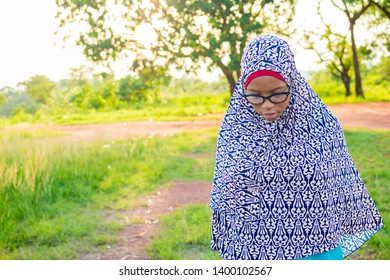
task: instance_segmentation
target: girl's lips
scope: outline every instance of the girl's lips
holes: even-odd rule
[[[263,116],[265,119],[273,121],[271,120],[274,120],[277,115],[277,113],[264,113]]]
[[[263,113],[264,117],[272,117],[276,115],[276,113],[264,113],[264,115]]]

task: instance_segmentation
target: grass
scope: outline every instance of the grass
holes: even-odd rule
[[[207,205],[194,205],[175,212],[164,217],[161,224],[159,232],[149,248],[149,252],[153,258],[160,259],[220,259],[215,252],[209,250],[211,231],[210,219],[211,211]],[[345,132],[348,146],[362,177],[384,220],[385,225],[390,225],[390,145],[390,131],[373,131],[349,130]],[[389,228],[385,227],[376,234],[358,250],[349,256],[348,259],[379,259],[390,260],[390,239]]]
[[[102,238],[114,241],[115,236],[110,234],[119,225],[105,223],[100,217],[98,209],[89,208],[89,202],[94,194],[99,192],[99,181],[103,180],[104,176],[100,164],[94,164],[94,158],[88,156],[88,149],[80,147],[75,147],[53,143],[47,139],[14,139],[3,143],[0,149],[1,159],[0,164],[2,172],[0,182],[0,259],[66,259],[77,258],[77,250],[89,250],[89,246],[97,246]],[[97,227],[101,229],[100,235],[94,233]],[[82,242],[83,238],[91,242]]]
[[[199,167],[199,160],[183,156],[183,154],[206,151],[212,154],[215,141],[215,131],[206,130],[201,133],[187,133],[165,138],[141,138],[109,143],[100,142],[86,145],[65,144],[45,135],[35,137],[26,132],[23,137],[11,136],[2,134],[0,152],[0,259],[77,259],[84,254],[95,250],[104,251],[107,245],[115,242],[118,231],[123,227],[123,223],[104,218],[119,211],[136,205],[136,198],[151,192],[174,179],[199,180],[211,180],[212,168]]]
[[[160,230],[153,240],[148,250],[148,252],[153,259],[172,260],[179,260],[220,259],[217,253],[208,249],[210,245],[210,235],[211,229],[210,218],[211,212],[209,207],[205,205],[191,205],[167,215],[161,219],[161,223]]]
[[[390,144],[390,131],[374,131],[370,132],[361,130],[345,131],[348,146],[362,177],[384,220],[385,227],[376,234],[360,249],[354,252],[350,257],[352,259],[381,259],[390,260],[390,231],[388,225],[390,225]]]
[[[58,108],[48,114],[41,113],[36,116],[25,113],[18,114],[8,119],[0,117],[0,127],[10,126],[18,123],[68,125],[96,124],[100,123],[123,122],[152,120],[158,121],[190,120],[195,119],[215,119],[214,114],[224,113],[230,100],[230,93],[220,94],[212,94],[201,94],[197,95],[191,94],[181,94],[178,96],[168,95],[142,103],[127,104],[128,108],[117,109],[91,110],[71,109],[65,110]]]

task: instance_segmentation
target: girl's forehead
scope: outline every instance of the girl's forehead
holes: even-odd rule
[[[256,86],[260,87],[264,87],[283,86],[287,86],[287,83],[277,78],[270,76],[261,76],[253,79],[248,83],[248,88],[252,87],[256,87]]]

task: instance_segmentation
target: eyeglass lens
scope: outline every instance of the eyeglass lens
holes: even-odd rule
[[[272,95],[268,97],[258,96],[254,96],[252,95],[247,97],[248,102],[249,102],[253,104],[257,104],[259,105],[265,102],[266,99],[269,99],[271,102],[276,104],[284,102],[287,99],[288,93],[282,93],[280,94]]]

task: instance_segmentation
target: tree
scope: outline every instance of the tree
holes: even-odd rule
[[[26,87],[26,93],[36,102],[42,104],[48,104],[49,100],[50,100],[54,90],[56,87],[56,83],[52,81],[48,78],[45,76],[41,75],[37,75],[32,77],[28,80],[20,83],[18,84]]]
[[[369,2],[374,6],[380,10],[383,14],[383,16],[390,20],[390,2],[389,0],[385,0],[379,1],[370,0]]]
[[[116,96],[116,91],[118,87],[118,83],[114,78],[113,76],[107,73],[101,73],[100,75],[100,79],[94,79],[99,81],[99,82],[95,87],[95,98],[93,101],[95,105],[93,107],[97,109],[100,108],[106,108],[113,109],[117,107],[119,103],[119,100],[117,94]],[[100,104],[100,107],[96,106],[96,105]]]
[[[387,54],[383,47],[388,45],[389,36],[387,31],[388,27],[384,13],[372,4],[365,11],[360,18],[359,27],[363,27],[370,31],[368,36],[363,40],[359,40],[360,45],[352,44],[356,41],[353,36],[354,32],[351,33],[351,19],[347,17],[349,24],[348,29],[342,30],[337,22],[332,21],[332,17],[324,16],[321,6],[325,1],[317,1],[317,14],[321,19],[322,27],[315,31],[307,31],[305,37],[306,47],[315,51],[319,58],[321,63],[325,63],[329,71],[337,78],[341,79],[344,85],[347,96],[351,95],[350,85],[353,77],[351,71],[354,70],[356,83],[355,92],[357,96],[364,97],[362,86],[361,70],[365,67],[370,64],[375,56],[380,57]],[[342,0],[346,7],[344,12],[341,3],[338,8],[345,13],[346,10],[350,11],[354,11],[349,5],[357,5],[363,1],[347,0]],[[325,49],[321,49],[317,46],[313,46],[320,41],[325,42]],[[335,5],[340,4],[335,1],[330,1]],[[356,28],[353,24],[352,29]]]
[[[345,90],[345,94],[347,97],[351,95],[351,89],[350,87],[352,78],[350,74],[352,65],[352,61],[350,53],[348,50],[349,45],[348,45],[345,37],[338,34],[333,34],[329,31],[324,37],[327,42],[327,47],[334,55],[334,59],[326,59],[320,58],[321,62],[327,62],[328,60],[327,67],[335,78],[340,78],[343,83]],[[317,53],[321,58],[321,56],[317,51]]]
[[[79,84],[75,86],[69,99],[69,101],[75,105],[79,108],[84,110],[93,109],[97,110],[110,109],[116,108],[119,102],[116,93],[117,87],[117,83],[113,76],[106,73],[102,73],[94,76],[94,79],[89,81],[85,80],[81,80]]]
[[[367,13],[368,19],[365,25],[372,30],[374,30],[376,34],[375,35],[376,39],[375,40],[377,45],[384,46],[384,55],[387,55],[386,52],[389,53],[390,51],[390,39],[389,32],[390,10],[390,1],[388,0],[376,1],[370,0],[371,6]]]
[[[1,93],[0,94],[0,107],[2,107],[5,103],[7,99],[6,95]]]
[[[345,96],[351,96],[351,89],[350,87],[352,78],[351,77],[352,57],[347,39],[344,35],[334,31],[332,25],[326,22],[321,12],[321,2],[317,2],[317,12],[325,29],[323,32],[319,31],[313,31],[305,35],[305,41],[307,44],[308,49],[315,51],[321,63],[325,63],[327,68],[334,77],[342,80],[345,90]],[[325,50],[321,51],[315,44],[319,40],[325,42]]]
[[[77,107],[84,110],[92,108],[90,100],[93,99],[93,86],[89,83],[87,83],[77,88],[77,90],[70,96],[69,101],[69,102],[74,104]]]
[[[120,100],[126,102],[130,103],[133,102],[137,102],[146,100],[148,87],[147,86],[142,80],[130,75],[129,75],[119,80],[119,86],[117,92],[118,97],[119,96]]]
[[[5,86],[5,87],[0,88],[0,99],[2,97],[1,96],[5,96],[5,101],[0,108],[0,115],[5,116],[10,116],[14,108],[18,106],[22,106],[27,103],[29,102],[31,103],[30,97],[20,89],[13,88],[9,86]]]
[[[137,74],[138,78],[146,85],[147,89],[147,96],[157,98],[160,92],[162,86],[168,86],[172,78],[172,76],[168,74],[167,66],[155,65],[153,61],[147,60],[142,61],[136,60],[134,64],[133,63],[133,68]]]
[[[349,26],[351,45],[353,58],[353,62],[355,75],[355,90],[357,96],[364,97],[359,61],[355,35],[355,26],[358,20],[367,10],[370,7],[371,3],[370,1],[360,0],[341,0],[342,3],[338,3],[334,0],[331,0],[334,6],[341,10],[347,17],[349,22]]]
[[[147,67],[144,61],[142,64],[143,66],[138,70],[136,76],[129,75],[123,78],[119,82],[119,86],[117,91],[117,95],[119,96],[122,101],[128,102],[145,101],[148,97],[152,97],[156,98],[158,95],[162,86],[167,86],[171,80],[171,76],[167,74],[165,67],[159,66],[154,66],[150,63]],[[134,66],[135,70],[142,65],[137,62]]]
[[[167,0],[163,1],[117,0],[113,6],[111,2],[94,0],[87,1],[81,0],[56,0],[59,10],[57,17],[60,21],[60,26],[65,27],[74,24],[82,25],[83,29],[76,42],[84,47],[84,53],[87,57],[96,62],[112,62],[122,55],[131,55],[142,56],[157,61],[164,65],[174,65],[178,69],[193,72],[203,64],[207,66],[209,70],[219,68],[229,83],[230,92],[232,93],[237,79],[240,73],[239,64],[245,47],[249,40],[266,31],[285,36],[291,35],[290,24],[295,13],[295,1],[285,0],[240,1],[236,0],[213,1],[195,0]],[[153,30],[152,37],[149,47],[137,40],[136,35],[140,28],[145,26]],[[114,9],[122,11],[116,14],[110,13]]]
[[[349,22],[349,26],[351,45],[353,57],[353,61],[355,76],[355,90],[357,96],[364,97],[361,75],[358,52],[358,48],[356,44],[355,30],[355,26],[357,22],[362,16],[370,13],[369,7],[380,10],[382,16],[375,20],[376,25],[377,25],[384,21],[390,20],[389,13],[390,8],[390,4],[388,0],[380,0],[376,1],[372,0],[331,0],[334,6],[341,10],[347,17]],[[389,50],[389,42],[388,31],[383,35],[386,39],[387,47]],[[388,30],[388,21],[386,24]]]
[[[367,85],[375,95],[380,96],[384,96],[388,98],[390,95],[390,56],[385,57],[381,57],[380,61],[376,64],[370,66],[363,74]]]

